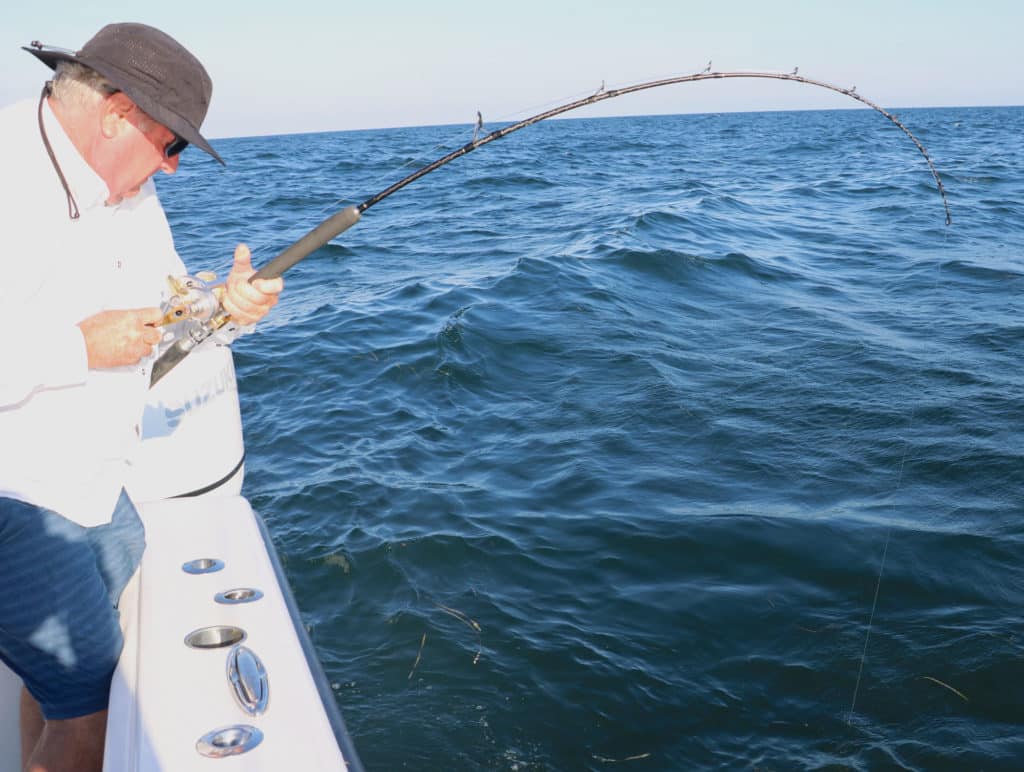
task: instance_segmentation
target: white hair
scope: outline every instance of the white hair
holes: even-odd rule
[[[57,64],[55,76],[53,80],[52,95],[55,100],[68,107],[93,107],[108,96],[120,90],[96,71],[77,62],[62,61]]]

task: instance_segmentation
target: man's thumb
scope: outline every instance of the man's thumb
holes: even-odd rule
[[[251,252],[246,244],[238,244],[234,252],[234,270],[248,272],[252,270],[251,256]]]

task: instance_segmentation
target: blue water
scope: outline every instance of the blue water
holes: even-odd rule
[[[370,209],[358,225],[288,274],[286,294],[260,332],[235,344],[248,451],[246,494],[265,517],[357,747],[368,769],[562,770],[827,769],[990,770],[1024,768],[1024,314],[1024,108],[905,109],[898,114],[930,151],[949,189],[951,228],[924,159],[900,131],[871,110],[669,116],[553,121],[536,125],[456,161]],[[223,140],[226,171],[191,149],[178,175],[159,182],[180,252],[192,267],[226,270],[235,242],[247,241],[261,264],[337,207],[361,201],[472,136],[472,128],[451,126]]]

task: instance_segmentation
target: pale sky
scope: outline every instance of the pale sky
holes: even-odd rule
[[[166,2],[9,2],[0,25],[0,107],[23,97],[36,97],[48,70],[19,48],[32,40],[76,50],[106,22],[135,21],[157,26],[180,41],[203,61],[214,81],[214,98],[203,131],[211,138],[301,132],[474,122],[479,109],[487,122],[521,117],[598,89],[700,71],[712,60],[715,70],[792,71],[844,87],[856,86],[859,93],[884,107],[1024,105],[1024,54],[1020,53],[1024,6],[1019,0],[849,0],[843,3],[790,0],[516,0],[512,2],[373,0],[356,3],[348,0],[178,0]],[[775,81],[715,81],[664,88],[603,102],[585,115],[612,115],[856,107],[860,104],[825,90]]]

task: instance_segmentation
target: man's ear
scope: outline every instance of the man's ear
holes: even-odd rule
[[[137,108],[133,101],[124,92],[116,92],[105,99],[101,106],[100,123],[103,136],[109,139],[117,136],[128,129],[128,115]]]

